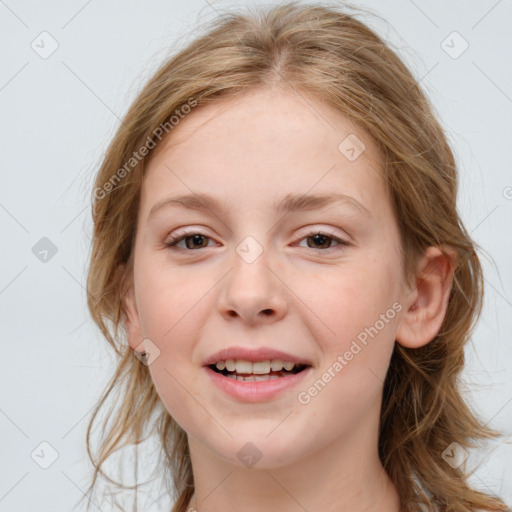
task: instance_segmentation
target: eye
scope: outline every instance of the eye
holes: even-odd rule
[[[338,245],[345,246],[351,245],[346,241],[328,233],[313,231],[300,240],[306,240],[309,248],[316,248],[322,250],[327,249],[331,249],[334,247],[324,247],[330,245],[331,241],[335,241]],[[318,245],[323,247],[311,247],[310,243]]]
[[[187,232],[173,237],[165,243],[165,246],[170,247],[175,247],[186,250],[189,249],[199,249],[208,246],[203,243],[205,239],[210,238],[198,232]],[[181,241],[185,241],[185,247],[179,247],[178,245]]]

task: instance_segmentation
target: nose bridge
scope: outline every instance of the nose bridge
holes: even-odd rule
[[[230,317],[238,316],[247,322],[252,323],[259,318],[280,318],[285,314],[286,300],[284,287],[271,268],[272,256],[268,246],[264,247],[254,236],[247,236],[235,248],[232,260],[232,268],[227,277],[219,306],[220,313]]]

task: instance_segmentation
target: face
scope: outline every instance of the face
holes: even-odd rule
[[[141,192],[134,257],[134,289],[131,344],[134,349],[143,338],[150,355],[149,371],[164,406],[189,436],[189,442],[226,462],[242,467],[241,447],[259,454],[258,467],[278,467],[309,455],[378,421],[382,386],[395,341],[404,291],[400,263],[399,231],[385,190],[377,148],[366,133],[314,98],[284,90],[258,90],[236,100],[224,99],[191,112],[151,158]],[[217,352],[231,347],[276,349],[310,365],[294,377],[282,377],[264,382],[240,382],[220,375],[205,367],[206,360]],[[273,394],[232,395],[219,385],[219,378],[238,388],[296,379]],[[203,209],[165,200],[184,195],[207,196],[217,202]],[[284,200],[304,195],[291,209],[276,209]],[[338,195],[330,203],[311,198]]]

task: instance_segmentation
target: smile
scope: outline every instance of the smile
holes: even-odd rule
[[[216,388],[225,394],[239,401],[252,403],[257,402],[267,401],[277,397],[301,382],[313,369],[310,365],[289,363],[285,367],[285,362],[278,360],[252,362],[240,360],[226,360],[203,367]]]
[[[212,370],[228,378],[239,381],[249,382],[275,380],[281,378],[301,372],[309,366],[302,364],[296,364],[292,362],[284,361],[277,359],[253,362],[245,360],[237,360],[229,359],[227,360],[221,360],[214,364],[208,365]]]

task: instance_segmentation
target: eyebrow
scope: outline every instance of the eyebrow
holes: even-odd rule
[[[371,212],[361,203],[354,198],[344,194],[337,193],[335,194],[321,194],[317,195],[301,194],[296,195],[290,194],[286,195],[280,202],[274,203],[273,208],[276,213],[281,214],[298,211],[310,211],[338,203],[346,204],[354,208],[366,216],[372,217]],[[198,193],[174,196],[164,199],[158,202],[151,208],[148,219],[157,211],[164,207],[175,206],[195,211],[208,211],[217,212],[223,215],[227,216],[230,210],[224,206],[216,199],[206,194]]]

